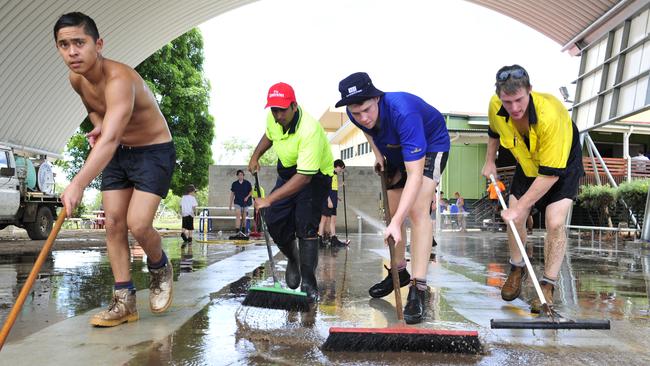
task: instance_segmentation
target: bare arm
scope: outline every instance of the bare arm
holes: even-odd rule
[[[556,176],[537,176],[530,187],[522,197],[518,201],[518,206],[523,206],[523,208],[529,209],[550,190],[550,189],[560,178]]]
[[[268,139],[265,133],[260,140],[257,146],[252,155],[249,163],[248,168],[250,172],[257,172],[259,169],[259,159],[272,145],[272,141]]]
[[[96,143],[79,173],[74,177],[71,183],[84,188],[88,186],[93,179],[102,171],[112,158],[128,123],[130,121],[133,109],[135,96],[134,86],[130,79],[115,79],[107,81],[105,93],[106,97],[106,113],[101,126],[101,138]]]
[[[130,78],[112,78],[106,82],[105,92],[106,106],[106,113],[101,123],[101,136],[96,142],[82,168],[73,179],[62,195],[62,199],[69,217],[72,212],[80,203],[83,195],[83,191],[90,183],[106,166],[112,158],[119,144],[125,129],[131,118],[133,110],[135,95],[134,85]],[[97,120],[97,115],[91,117]]]

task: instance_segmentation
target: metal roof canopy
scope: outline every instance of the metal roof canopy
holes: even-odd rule
[[[255,1],[251,0],[197,0],[177,1],[167,0],[113,1],[88,0],[76,3],[64,0],[38,1],[0,0],[0,81],[0,141],[52,156],[60,156],[65,145],[87,113],[67,81],[67,70],[57,53],[53,39],[52,26],[60,14],[72,11],[81,11],[90,15],[95,19],[106,44],[105,56],[135,66],[161,47],[186,31],[220,14]],[[618,1],[594,0],[537,1],[531,0],[468,0],[513,18],[541,32],[570,50],[572,44],[581,46],[598,37],[598,32],[604,32],[612,18],[626,12],[629,7],[645,0]]]

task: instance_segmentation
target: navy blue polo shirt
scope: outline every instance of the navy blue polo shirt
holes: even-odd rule
[[[252,204],[250,196],[246,203],[244,203],[244,199],[252,190],[252,186],[250,182],[244,179],[241,184],[238,179],[231,184],[231,190],[234,194],[234,203],[240,206],[248,206]]]
[[[378,103],[379,109],[379,120],[373,129],[368,129],[362,126],[354,119],[348,110],[348,116],[352,122],[364,132],[372,136],[374,142],[382,154],[392,163],[399,163],[419,160],[429,152],[448,152],[450,148],[450,140],[444,117],[439,111],[417,96],[404,92],[387,92],[380,99]]]

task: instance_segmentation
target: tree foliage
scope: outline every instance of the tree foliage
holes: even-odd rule
[[[208,186],[208,166],[212,164],[211,145],[214,135],[214,118],[208,113],[210,84],[203,76],[203,39],[199,30],[195,28],[182,35],[163,47],[136,67],[136,71],[142,76],[157,99],[161,110],[167,121],[175,143],[177,161],[171,185],[172,192],[178,196],[182,195],[187,184],[193,184],[199,189]],[[81,125],[78,131],[68,142],[66,154],[69,158],[59,164],[64,170],[69,180],[76,175],[82,166],[89,152],[89,146],[84,135],[93,128],[87,118]],[[90,186],[98,188],[98,179]]]
[[[232,139],[223,143],[222,148],[224,152],[218,160],[222,163],[228,163],[238,156],[246,156],[246,160],[245,164],[248,164],[256,146],[247,142],[243,139],[234,136]],[[272,146],[259,160],[260,166],[276,166],[278,158]]]

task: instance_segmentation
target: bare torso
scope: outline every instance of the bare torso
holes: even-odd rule
[[[159,108],[155,97],[139,74],[129,66],[109,59],[102,59],[102,80],[92,83],[82,76],[74,73],[70,73],[70,81],[74,89],[80,96],[88,111],[90,119],[95,127],[102,125],[106,112],[106,99],[105,90],[107,80],[118,79],[128,82],[133,89],[134,95],[131,116],[122,133],[120,139],[121,144],[131,146],[141,146],[162,143],[171,141],[171,135],[164,117]]]

